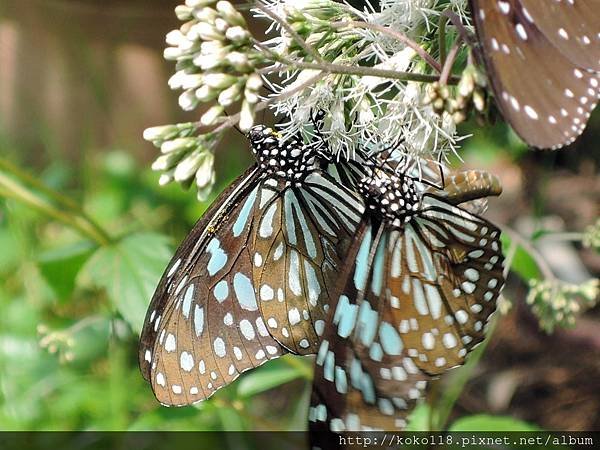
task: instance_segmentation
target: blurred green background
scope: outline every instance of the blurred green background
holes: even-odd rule
[[[208,205],[175,185],[160,188],[150,166],[158,151],[140,138],[145,127],[195,119],[178,111],[177,96],[166,87],[173,67],[162,59],[163,36],[178,25],[172,9],[179,2],[159,0],[64,1],[52,0],[6,0],[0,3],[0,294],[0,430],[304,430],[313,362],[308,358],[284,357],[246,375],[199,406],[183,408],[160,407],[137,369],[137,336],[152,292],[175,247]],[[524,304],[527,278],[537,276],[537,266],[525,255],[517,255],[518,276],[510,276],[504,307],[488,345],[480,347],[468,365],[431,389],[427,403],[416,411],[414,429],[513,429],[600,430],[600,315],[597,308],[586,313],[574,328],[546,336]],[[467,166],[493,170],[502,180],[506,193],[490,203],[489,217],[530,237],[541,230],[579,232],[598,218],[600,201],[600,119],[596,113],[585,136],[563,152],[529,152],[503,124],[484,130],[473,123],[464,130],[475,134],[462,151]],[[559,242],[548,253],[552,268],[564,279],[576,284],[600,273],[598,254],[575,243]],[[217,194],[252,161],[241,136],[233,131],[217,152]]]

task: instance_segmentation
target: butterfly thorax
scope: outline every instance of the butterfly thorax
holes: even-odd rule
[[[313,145],[305,144],[299,136],[293,136],[285,140],[273,129],[260,125],[252,128],[248,135],[251,145],[251,149],[264,176],[274,176],[285,179],[289,184],[301,182],[305,177],[316,169],[317,148]]]
[[[367,208],[384,221],[393,227],[398,228],[402,228],[418,210],[420,201],[414,181],[409,177],[397,174],[389,175],[379,172],[364,178],[359,183],[359,189],[366,201]]]

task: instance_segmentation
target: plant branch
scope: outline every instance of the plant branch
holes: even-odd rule
[[[460,38],[451,49],[444,64],[442,72],[440,76],[440,84],[443,86],[447,84],[449,79],[451,75],[452,68],[457,56],[460,49],[460,44],[461,40]]]
[[[416,53],[420,56],[435,70],[439,73],[441,70],[440,64],[428,53],[419,45],[404,34],[386,27],[376,24],[357,21],[343,21],[339,22],[331,23],[332,28],[339,28],[350,27],[367,29],[380,32],[396,39],[404,43],[409,47],[416,51]]]
[[[549,281],[557,281],[557,279],[549,265],[544,258],[531,242],[526,239],[513,229],[505,225],[502,226],[502,231],[508,234],[512,241],[514,241],[520,246],[533,258],[544,278]]]
[[[438,40],[439,52],[440,64],[444,65],[446,60],[446,29],[447,23],[449,19],[446,15],[441,15],[439,20],[438,27]]]
[[[105,246],[111,242],[109,235],[100,227],[85,216],[79,213],[73,213],[65,212],[33,192],[4,173],[0,171],[0,187],[3,195],[17,200],[37,209],[52,218],[74,228],[100,245]]]
[[[328,73],[337,74],[377,77],[404,81],[427,82],[432,83],[439,80],[439,76],[409,72],[383,69],[361,66],[351,66],[340,64],[326,63],[293,62],[293,66],[289,69],[308,69],[317,70]],[[456,77],[449,77],[448,84],[457,84],[460,80]],[[276,68],[270,68],[262,73],[273,73],[281,70]]]

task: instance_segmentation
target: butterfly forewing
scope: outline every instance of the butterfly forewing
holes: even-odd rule
[[[526,18],[534,23],[541,31],[567,58],[580,67],[595,71],[600,71],[600,1],[594,0],[556,1],[542,2],[538,0],[521,0],[525,13]]]
[[[554,36],[560,29],[555,30],[551,37],[538,27],[538,22],[548,28],[552,27],[547,10],[532,19],[528,9],[524,10],[520,0],[472,0],[472,11],[492,87],[503,115],[519,135],[530,145],[542,148],[556,148],[572,143],[583,131],[600,93],[600,78],[598,72],[591,72],[577,64],[556,45]],[[539,2],[539,8],[547,8],[546,2]],[[564,20],[562,15],[555,20]]]
[[[157,398],[165,405],[185,405],[207,398],[216,390],[237,378],[240,373],[290,351],[303,354],[316,352],[331,294],[330,289],[340,263],[339,252],[347,247],[364,209],[358,195],[337,184],[330,176],[320,170],[308,148],[296,141],[284,144],[271,129],[260,127],[253,131],[253,148],[259,164],[235,182],[232,188],[222,194],[186,238],[165,272],[149,308],[140,342],[140,365],[145,378],[150,381]]]

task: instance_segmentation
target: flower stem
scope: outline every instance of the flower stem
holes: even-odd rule
[[[414,41],[404,34],[402,33],[380,25],[371,23],[356,21],[343,21],[339,22],[331,23],[332,28],[340,28],[349,27],[369,29],[380,33],[385,34],[398,40],[414,50],[435,70],[439,73],[441,72],[441,66],[433,57]]]
[[[524,249],[535,262],[544,278],[549,281],[557,281],[557,279],[549,265],[544,258],[531,242],[526,239],[517,232],[508,226],[505,225],[501,227],[503,232],[509,235],[510,239],[515,242]]]
[[[18,168],[4,160],[0,159],[0,179],[0,193],[6,197],[15,199],[35,208],[50,217],[74,228],[100,245],[105,246],[110,243],[111,239],[107,232],[82,211],[72,200],[52,190]],[[6,175],[6,171],[22,181],[27,181],[56,201],[59,205],[54,205],[19,182]]]

